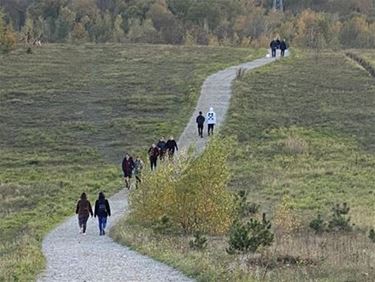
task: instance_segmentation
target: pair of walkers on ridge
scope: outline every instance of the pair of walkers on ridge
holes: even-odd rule
[[[138,155],[135,160],[127,153],[124,158],[122,162],[122,168],[124,176],[125,184],[126,188],[130,189],[130,180],[133,175],[135,176],[136,180],[136,188],[141,182],[141,177],[142,171],[144,167],[144,164],[142,160]]]
[[[206,116],[206,118],[204,117],[201,111],[200,111],[198,117],[197,115],[196,121],[198,129],[198,136],[202,138],[203,138],[204,123],[206,122],[207,123],[208,131],[207,130],[208,136],[209,136],[213,134],[215,123],[216,125],[216,114],[213,109],[212,106],[207,113]]]
[[[100,192],[96,201],[95,204],[94,212],[93,212],[91,204],[87,197],[86,193],[82,193],[80,199],[77,203],[76,209],[76,213],[78,216],[78,221],[81,234],[85,235],[87,227],[87,222],[90,216],[90,215],[98,218],[99,235],[105,235],[105,230],[107,223],[107,217],[111,215],[110,205],[103,192]]]
[[[281,52],[281,57],[284,57],[285,53],[285,52],[288,48],[288,47],[285,40],[281,40],[281,42],[277,37],[270,42],[271,53],[272,57],[276,57],[276,52],[278,48]]]

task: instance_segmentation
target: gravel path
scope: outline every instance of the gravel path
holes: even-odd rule
[[[45,237],[42,248],[47,261],[47,270],[39,276],[38,281],[169,281],[193,281],[174,269],[131,250],[114,242],[109,236],[98,236],[97,219],[89,219],[86,236],[78,234],[77,216],[74,216],[66,220]],[[208,77],[203,86],[196,110],[180,138],[179,143],[180,148],[185,149],[195,143],[199,151],[203,150],[207,138],[202,139],[197,137],[195,118],[197,111],[207,112],[209,107],[213,107],[217,115],[218,127],[224,119],[229,105],[231,93],[231,84],[235,77],[238,69],[250,70],[274,61],[272,58],[263,58],[221,71]],[[107,231],[117,222],[127,209],[127,192],[123,190],[109,199],[113,215],[109,218]]]
[[[238,69],[241,69],[246,72],[253,69],[263,66],[276,60],[275,58],[265,57],[253,61],[236,66],[234,66],[218,72],[208,77],[205,81],[202,87],[201,94],[193,114],[189,122],[185,128],[179,139],[178,144],[181,151],[187,150],[191,145],[195,145],[198,152],[202,152],[207,141],[207,126],[205,123],[204,132],[205,139],[198,137],[196,117],[201,110],[205,116],[211,106],[216,113],[217,121],[214,133],[216,132],[224,120],[230,103],[232,82],[236,77]],[[277,54],[279,58],[279,50]],[[289,54],[286,51],[286,56]]]

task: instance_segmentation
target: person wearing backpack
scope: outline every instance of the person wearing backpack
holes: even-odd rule
[[[86,233],[87,222],[90,215],[93,216],[93,212],[92,210],[91,203],[88,201],[86,193],[82,193],[80,199],[77,203],[76,209],[76,213],[78,216],[78,220],[80,231],[81,234],[85,235]]]
[[[100,232],[100,236],[105,234],[105,230],[107,222],[107,217],[112,215],[111,214],[110,205],[103,192],[99,192],[98,198],[95,203],[95,208],[94,217],[98,217],[99,228]]]
[[[165,149],[166,143],[164,137],[161,137],[161,138],[157,144],[156,145],[159,149],[159,157],[161,161],[165,159],[164,158],[166,153],[166,147]]]
[[[198,117],[197,115],[196,121],[198,128],[198,134],[202,139],[203,137],[203,130],[204,126],[205,118],[200,110]]]

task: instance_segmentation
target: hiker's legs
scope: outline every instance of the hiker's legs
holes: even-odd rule
[[[82,232],[85,233],[86,233],[87,223],[89,216],[87,215],[83,216],[81,218],[82,227],[81,225],[82,229]]]
[[[281,55],[283,58],[285,54],[285,50],[281,50]]]
[[[154,160],[153,164],[154,168],[155,170],[157,166],[157,157],[155,157]]]
[[[156,169],[157,163],[157,157],[150,157],[150,161],[151,169],[152,170]]]
[[[174,150],[169,150],[168,152],[170,162],[172,159],[173,161],[174,154]]]
[[[209,135],[213,134],[214,126],[214,124],[209,124],[208,127],[208,135]]]
[[[104,217],[98,216],[98,221],[99,225],[100,235],[104,234],[103,233],[103,223]]]
[[[107,222],[107,217],[98,217],[99,225],[100,235],[104,235],[105,234],[105,230]]]
[[[142,182],[140,177],[139,176],[135,176],[136,178],[136,188],[138,188],[139,184]]]
[[[78,216],[78,220],[80,231],[81,232],[83,232],[84,219],[83,216]]]
[[[103,217],[102,222],[102,229],[104,232],[107,224],[107,217]]]
[[[203,137],[203,124],[202,126],[198,126],[198,135],[201,137]]]
[[[153,169],[153,157],[151,157],[149,158],[150,162],[150,167],[152,171]]]

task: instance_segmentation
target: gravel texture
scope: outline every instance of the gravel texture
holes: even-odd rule
[[[115,242],[109,236],[99,236],[99,231],[97,227],[97,219],[90,218],[88,222],[87,235],[79,234],[78,221],[76,215],[66,220],[45,237],[42,248],[47,261],[47,269],[39,276],[38,281],[193,281],[174,269],[145,256],[139,254]],[[230,102],[231,90],[231,85],[236,76],[237,70],[241,68],[247,71],[264,65],[273,61],[274,59],[266,57],[254,61],[229,68],[209,76],[203,84],[201,94],[195,111],[179,140],[179,148],[186,149],[192,145],[196,144],[197,150],[202,151],[208,138],[198,138],[195,120],[198,111],[207,112],[209,107],[213,107],[217,115],[217,123],[216,128],[220,126],[224,119]],[[109,199],[113,216],[108,218],[108,231],[126,211],[128,206],[127,199],[127,191],[123,190]],[[93,205],[96,199],[90,199]]]

